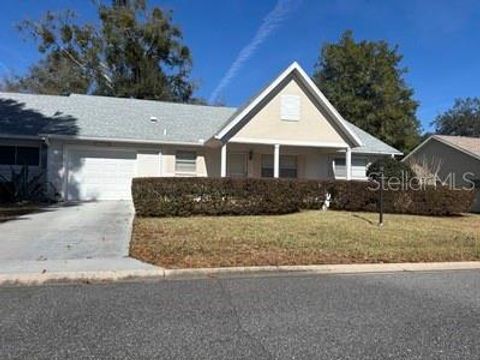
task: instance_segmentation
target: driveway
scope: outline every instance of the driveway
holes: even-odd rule
[[[104,201],[100,202],[75,203],[45,208],[42,212],[22,216],[14,220],[0,224],[0,262],[7,261],[34,261],[91,259],[101,258],[124,257],[128,255],[128,248],[131,235],[131,226],[134,214],[133,204],[128,201]]]

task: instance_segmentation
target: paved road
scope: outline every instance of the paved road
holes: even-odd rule
[[[2,359],[370,359],[478,359],[480,352],[480,272],[466,272],[379,274],[375,275],[263,277],[250,278],[117,283],[100,285],[64,285],[0,288],[0,350]]]
[[[54,206],[46,208],[41,212],[22,216],[17,219],[0,224],[0,261],[38,261],[95,258],[122,257],[128,255],[128,247],[131,235],[131,225],[134,213],[132,202],[127,201],[104,201],[72,204],[68,206]]]

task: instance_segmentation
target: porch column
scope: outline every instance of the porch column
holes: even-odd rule
[[[352,175],[351,160],[351,148],[347,148],[346,151],[346,178],[347,180],[351,180]]]
[[[280,144],[275,144],[274,147],[274,178],[279,178],[280,168]]]
[[[221,177],[226,177],[227,175],[227,144],[223,144],[221,148]]]

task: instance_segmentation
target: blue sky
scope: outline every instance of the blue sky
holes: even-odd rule
[[[356,39],[384,40],[397,45],[404,56],[403,65],[408,68],[407,83],[415,89],[415,97],[421,104],[417,114],[425,130],[437,114],[451,106],[455,97],[480,96],[480,2],[473,0],[421,0],[417,1],[409,0],[279,0],[285,2],[284,7],[276,13],[270,27],[259,36],[258,32],[265,18],[279,4],[277,0],[150,0],[151,4],[159,5],[172,10],[174,20],[183,30],[185,43],[192,49],[194,64],[192,77],[200,84],[197,95],[209,99],[217,91],[218,97],[228,105],[237,106],[250,97],[294,60],[298,61],[308,73],[312,73],[321,45],[326,42],[336,41],[344,30],[352,28]],[[36,48],[31,42],[24,42],[15,29],[14,24],[27,17],[37,18],[48,9],[57,10],[73,7],[83,21],[95,20],[94,8],[89,0],[3,0],[0,15],[0,74],[13,73],[21,74],[30,64],[38,59]],[[235,69],[225,81],[225,75],[237,59]],[[250,44],[244,57],[238,61],[239,53]],[[252,41],[257,33],[256,43],[252,45]],[[223,78],[224,84],[218,88]]]

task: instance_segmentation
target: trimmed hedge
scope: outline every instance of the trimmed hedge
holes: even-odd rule
[[[147,217],[206,215],[243,215],[282,214],[290,213],[300,210],[299,199],[296,194],[293,182],[287,180],[275,179],[186,178],[185,178],[138,178],[133,180],[132,189],[132,194],[137,215]]]
[[[373,182],[353,181],[327,181],[305,180],[267,179],[196,178],[138,178],[133,180],[132,193],[137,215],[144,217],[184,216],[199,215],[246,215],[283,214],[295,212],[301,209],[321,209],[327,192],[332,194],[331,209],[355,211],[378,211],[379,192],[374,190],[377,184]],[[469,211],[474,199],[474,191],[460,190],[451,190],[447,187],[437,186],[426,186],[421,190],[384,190],[384,211],[390,213],[443,216],[465,213]]]
[[[445,186],[424,185],[421,190],[408,190],[402,189],[397,191],[389,190],[384,190],[384,211],[388,213],[441,216],[457,215],[470,211],[475,197],[475,191],[469,190],[453,190]],[[378,212],[379,202],[379,191],[375,190],[378,186],[376,182],[352,181],[334,181],[296,180],[299,195],[302,199],[301,208],[308,209],[320,209],[324,198],[321,194],[328,193],[332,194],[331,208],[337,210]]]

